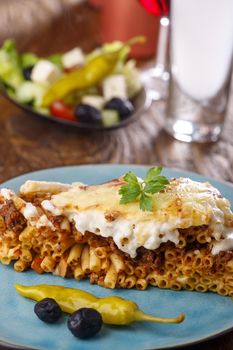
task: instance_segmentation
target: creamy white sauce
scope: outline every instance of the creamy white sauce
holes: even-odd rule
[[[49,227],[53,230],[55,230],[55,228],[51,221],[48,219],[46,215],[44,215],[40,216],[40,217],[36,223],[36,227],[38,228],[43,227]]]
[[[225,239],[215,242],[211,252],[213,255],[217,255],[220,251],[224,251],[231,250],[233,249],[233,239]]]
[[[33,218],[35,218],[39,216],[39,214],[36,207],[32,204],[27,202],[25,206],[21,211],[24,217],[28,220],[29,220]]]
[[[212,205],[212,215],[211,222],[210,226],[213,231],[213,236],[216,240],[220,240],[222,234],[225,230],[224,221],[224,212],[220,209],[215,206],[217,205]]]
[[[55,230],[55,228],[51,221],[49,220],[45,214],[41,215],[39,213],[36,207],[32,204],[28,202],[25,202],[25,207],[21,209],[21,212],[25,218],[26,219],[27,219],[31,226],[34,226],[38,228],[43,227],[49,227],[53,230]]]
[[[177,222],[172,222],[160,223],[148,221],[140,222],[136,222],[121,218],[110,221],[106,220],[103,212],[96,210],[91,210],[79,213],[76,211],[68,210],[64,210],[64,213],[67,217],[69,221],[73,221],[77,230],[83,235],[87,230],[103,237],[111,237],[119,249],[128,254],[133,258],[137,256],[136,249],[142,246],[148,249],[156,249],[163,243],[170,241],[177,244],[179,240],[179,234],[177,228]]]
[[[51,201],[47,200],[43,200],[45,201],[42,201],[41,206],[46,210],[50,212],[55,216],[57,216],[61,215],[61,211],[52,204]]]
[[[211,251],[213,255],[215,255],[219,253],[220,251],[224,251],[231,250],[233,249],[233,228],[225,228],[224,233],[224,238],[215,242],[214,241],[213,247]]]
[[[10,200],[12,196],[14,193],[10,190],[6,188],[4,188],[0,190],[0,193],[5,199]]]

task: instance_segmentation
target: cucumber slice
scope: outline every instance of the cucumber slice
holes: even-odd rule
[[[101,111],[102,117],[102,122],[104,126],[108,127],[116,124],[119,123],[120,119],[119,113],[115,110],[103,110]]]
[[[22,83],[16,91],[16,98],[19,102],[24,103],[30,103],[34,106],[39,107],[41,106],[43,97],[47,89],[48,88],[44,85],[38,83],[32,82],[27,81],[27,82]]]
[[[41,114],[48,115],[50,115],[50,112],[48,108],[38,107],[34,107],[33,109],[37,112]]]

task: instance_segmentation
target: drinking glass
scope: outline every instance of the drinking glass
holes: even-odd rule
[[[167,92],[169,76],[169,73],[167,69],[167,51],[168,45],[169,23],[168,13],[169,9],[169,0],[139,0],[141,4],[145,9],[148,12],[157,17],[160,17],[160,24],[158,40],[157,47],[157,52],[155,60],[155,65],[151,68],[143,70],[141,76],[142,80],[147,88],[150,96],[152,100],[156,101],[167,98]]]
[[[165,121],[165,129],[178,140],[190,142],[212,142],[218,140],[223,127],[227,104],[231,73],[233,50],[233,0],[205,0],[174,0],[171,2],[170,15],[170,74],[168,98],[166,102]]]
[[[169,79],[169,73],[167,69],[167,48],[168,44],[169,22],[169,18],[165,16],[160,18],[160,24],[158,40],[157,48],[157,52],[155,60],[155,64],[152,68],[146,69],[142,71],[141,76],[143,82],[147,88],[150,96],[153,101],[156,101],[167,98],[168,81]]]

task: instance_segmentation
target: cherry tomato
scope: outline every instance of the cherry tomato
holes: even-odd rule
[[[80,66],[76,66],[78,65],[74,66],[70,68],[66,68],[65,67],[64,72],[68,74],[71,73],[79,68],[80,68]]]
[[[62,119],[71,120],[73,121],[76,120],[72,109],[66,106],[63,102],[58,100],[59,101],[54,101],[50,107],[50,111],[52,115]]]

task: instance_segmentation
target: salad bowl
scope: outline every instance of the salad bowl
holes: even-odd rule
[[[135,37],[125,43],[119,42],[107,43],[89,53],[84,53],[79,46],[67,52],[55,54],[45,57],[40,57],[30,52],[22,53],[18,52],[14,41],[10,39],[6,40],[0,50],[0,91],[4,97],[21,109],[35,116],[81,129],[92,130],[110,130],[122,127],[136,120],[150,104],[150,98],[141,80],[139,71],[134,60],[127,58],[132,44],[143,42],[141,37]]]

